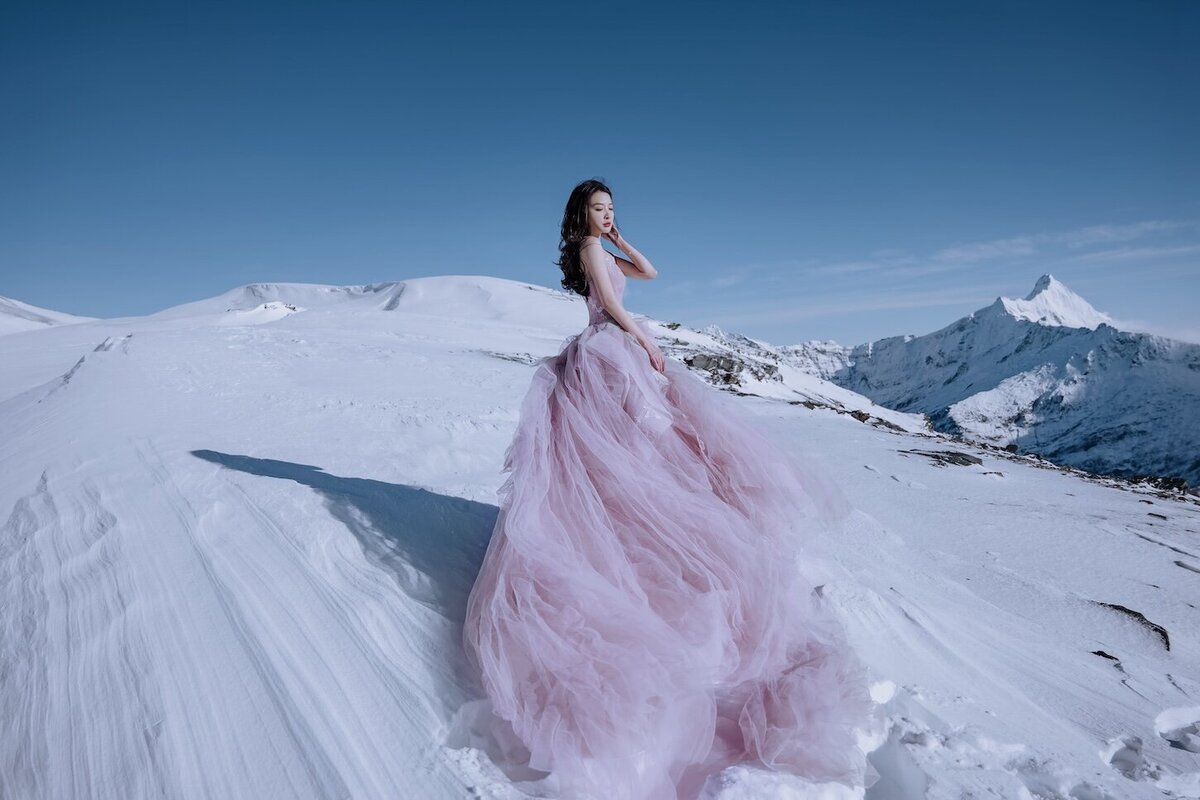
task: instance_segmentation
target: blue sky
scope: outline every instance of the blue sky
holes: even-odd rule
[[[356,284],[440,274],[486,274],[557,287],[556,246],[563,203],[575,182],[594,175],[611,183],[621,230],[660,270],[658,281],[629,283],[625,304],[633,311],[697,326],[712,323],[777,343],[829,337],[847,343],[935,329],[1003,294],[1023,297],[1049,271],[1103,311],[1158,331],[1200,340],[1200,166],[1197,155],[1200,3],[1078,3],[434,4],[378,3],[79,4],[8,1],[0,18],[0,294],[57,310],[102,317],[142,314],[260,280]]]

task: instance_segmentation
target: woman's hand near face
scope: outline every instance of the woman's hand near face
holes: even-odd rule
[[[648,259],[636,250],[621,234],[614,224],[603,235],[629,257],[619,260],[625,265],[621,268],[627,275],[632,275],[646,279],[652,279],[657,277],[657,271]]]

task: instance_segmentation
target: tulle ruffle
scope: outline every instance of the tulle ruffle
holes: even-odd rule
[[[589,325],[538,366],[521,408],[518,426],[505,458],[498,519],[467,608],[463,640],[493,708],[528,750],[528,767],[554,774],[564,798],[691,798],[706,775],[746,760],[811,778],[862,785],[866,764],[853,733],[871,714],[866,675],[834,618],[814,594],[802,559],[807,542],[831,534],[846,507],[839,493],[783,454],[724,396],[669,358],[664,375],[653,370],[643,347],[613,321]]]

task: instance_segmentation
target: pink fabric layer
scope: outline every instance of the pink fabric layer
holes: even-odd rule
[[[589,297],[589,325],[537,367],[505,458],[498,519],[467,606],[463,642],[493,708],[528,751],[528,767],[553,774],[563,798],[654,799],[694,798],[706,776],[731,764],[748,762],[817,779],[862,785],[867,764],[853,732],[872,712],[865,670],[848,645],[843,630],[804,574],[804,544],[829,533],[845,504],[838,493],[784,454],[741,414],[734,401],[668,358],[665,375],[654,371],[644,349]],[[625,279],[609,256],[614,288],[623,295]]]

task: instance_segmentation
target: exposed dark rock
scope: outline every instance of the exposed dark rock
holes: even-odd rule
[[[932,451],[914,449],[912,450],[901,450],[897,452],[921,455],[934,461],[937,465],[942,466],[951,464],[964,466],[971,465],[982,465],[982,459],[976,456],[952,450]]]
[[[1136,621],[1157,635],[1161,640],[1166,650],[1170,651],[1170,644],[1168,632],[1162,626],[1152,622],[1139,612],[1128,608],[1122,605],[1100,601],[1091,601],[1098,605],[1110,608],[1132,617]]]
[[[481,350],[480,352],[495,358],[531,365],[538,363],[541,359],[528,353],[511,353]]]
[[[1114,662],[1114,667],[1123,674],[1125,671],[1121,663],[1120,659],[1102,650],[1093,650],[1091,653],[1110,660]]]

